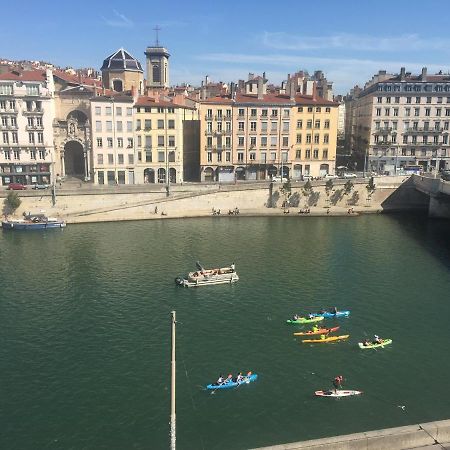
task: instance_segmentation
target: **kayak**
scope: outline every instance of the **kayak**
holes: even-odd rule
[[[244,377],[240,382],[232,381],[226,382],[219,385],[215,384],[215,383],[206,385],[206,389],[210,390],[223,389],[229,389],[238,387],[243,384],[248,384],[257,380],[258,375],[256,374],[252,374],[249,376],[244,376]]]
[[[294,324],[302,324],[318,322],[323,320],[325,318],[323,317],[314,317],[310,319],[305,317],[302,317],[296,320],[287,320],[287,323]]]
[[[303,343],[323,343],[341,340],[346,339],[350,336],[348,335],[343,335],[339,336],[333,336],[327,337],[324,339],[310,339],[302,340]]]
[[[311,331],[301,332],[292,333],[296,336],[319,335],[317,334],[327,334],[331,332],[337,331],[340,327],[338,326],[336,327],[331,328],[325,329],[327,328],[321,329],[316,330],[318,331],[309,330]]]
[[[373,343],[373,342],[368,345],[364,345],[364,343],[360,342],[359,341],[358,346],[362,349],[370,349],[383,347],[392,343],[392,339],[384,339],[382,343]]]
[[[326,391],[320,390],[319,391],[315,391],[315,395],[321,397],[345,397],[350,396],[359,395],[363,393],[362,391],[354,390],[335,390],[337,391],[331,390]]]
[[[319,313],[311,314],[315,317],[333,318],[340,317],[347,317],[350,315],[350,311],[346,310],[344,311],[338,311],[335,313],[327,312],[321,313]]]

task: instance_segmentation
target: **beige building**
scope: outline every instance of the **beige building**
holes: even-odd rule
[[[13,182],[27,184],[43,183],[47,184],[53,181],[54,167],[55,158],[53,140],[53,122],[55,115],[53,98],[54,94],[54,84],[51,70],[32,70],[28,71],[14,70],[0,75],[0,184],[5,185]]]
[[[368,169],[373,172],[394,174],[406,170],[412,166],[419,166],[426,171],[446,168],[450,168],[450,148],[448,135],[450,131],[450,77],[441,73],[429,75],[424,67],[420,75],[413,75],[401,67],[400,74],[391,74],[381,71],[370,80],[361,91],[356,91],[349,103],[352,117],[348,120],[352,135],[352,151],[362,156]]]
[[[117,94],[112,96],[100,96],[92,99],[90,114],[92,118],[92,171],[94,184],[104,185],[127,184],[135,184],[135,168],[134,127],[133,122],[134,118],[133,97]]]
[[[136,162],[136,183],[181,183],[185,181],[184,170],[190,171],[193,167],[186,168],[185,159],[189,160],[193,164],[197,163],[193,152],[198,152],[198,113],[194,108],[176,104],[160,98],[140,96],[135,105],[135,128],[137,157]]]
[[[236,93],[232,84],[230,94],[208,99],[200,103],[201,135],[200,153],[201,181],[210,181],[231,182],[235,180],[263,180],[280,174],[295,179],[301,179],[305,175],[317,177],[334,172],[336,149],[337,119],[338,104],[318,97],[314,90],[313,95],[301,95],[296,92],[292,82],[288,84],[287,94],[267,94],[266,89],[266,79],[262,77],[251,77],[240,89],[244,92]]]

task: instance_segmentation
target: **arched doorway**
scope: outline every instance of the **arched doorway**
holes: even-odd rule
[[[161,184],[166,182],[166,170],[163,168],[159,168],[157,173],[158,179],[158,183],[162,183]]]
[[[65,174],[66,176],[83,177],[85,176],[85,165],[84,150],[82,144],[76,141],[70,141],[65,144],[64,149],[64,160]]]
[[[246,178],[245,168],[243,167],[237,167],[235,171],[236,176],[236,180],[245,180]]]
[[[175,168],[171,168],[170,167],[169,172],[170,183],[176,183],[176,170]]]
[[[282,169],[280,169],[281,176],[286,178],[290,178],[289,177],[290,170],[289,167],[285,166],[283,166]]]
[[[204,181],[207,182],[213,182],[214,180],[214,169],[210,167],[206,167],[204,170]]]
[[[268,167],[267,172],[269,177],[273,177],[277,175],[277,171],[278,172],[276,167],[272,165]]]
[[[144,170],[144,183],[155,183],[155,173],[154,169],[150,168],[148,168]]]

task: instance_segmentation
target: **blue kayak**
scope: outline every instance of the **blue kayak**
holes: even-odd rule
[[[228,389],[235,388],[241,385],[242,384],[248,384],[257,380],[258,375],[256,374],[252,374],[249,376],[244,376],[244,377],[240,382],[232,381],[226,382],[219,385],[215,384],[210,384],[206,386],[206,389],[210,390],[223,389]]]
[[[347,317],[350,315],[350,311],[346,310],[347,311],[337,311],[337,313],[328,312],[311,314],[314,317],[335,318],[336,317]]]

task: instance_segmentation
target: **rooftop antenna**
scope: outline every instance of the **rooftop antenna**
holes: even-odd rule
[[[161,29],[157,24],[153,30],[155,31],[156,35],[156,47],[159,47],[159,41],[158,32],[162,30]]]

